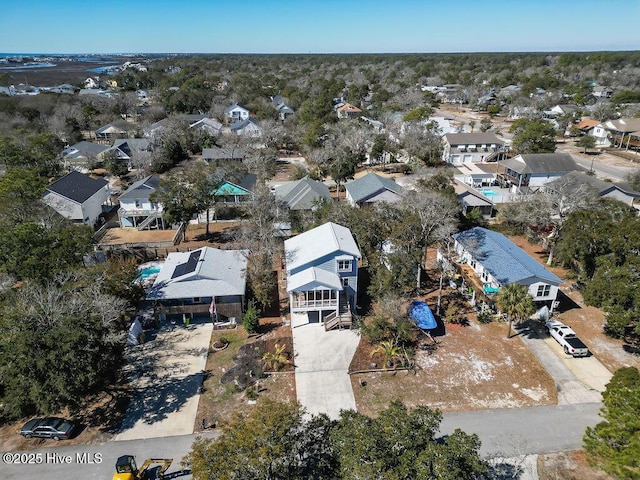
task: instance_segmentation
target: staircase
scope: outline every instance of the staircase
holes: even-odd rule
[[[343,328],[350,328],[352,324],[352,317],[349,304],[346,298],[343,298],[341,295],[339,305],[339,314],[333,312],[324,318],[324,322],[325,332],[336,328],[342,329]]]
[[[146,218],[139,224],[138,224],[137,228],[139,231],[143,230],[148,226],[155,220],[158,218],[158,212],[155,212],[151,214]]]

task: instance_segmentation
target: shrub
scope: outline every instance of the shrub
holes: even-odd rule
[[[243,317],[243,325],[249,334],[256,333],[258,329],[259,325],[259,321],[260,313],[258,308],[256,305],[254,300],[250,300],[248,304],[247,309]]]

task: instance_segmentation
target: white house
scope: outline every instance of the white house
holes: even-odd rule
[[[514,283],[526,286],[535,303],[540,307],[547,305],[551,311],[554,308],[558,293],[558,287],[562,280],[545,268],[536,260],[530,256],[514,243],[502,234],[480,227],[476,227],[453,235],[455,242],[454,247],[458,262],[470,266],[476,277],[482,282],[484,294],[493,295],[502,287]]]
[[[228,123],[234,123],[248,119],[250,115],[250,111],[245,107],[236,103],[228,107],[224,111],[224,116]]]
[[[110,195],[107,181],[103,179],[95,179],[76,171],[72,171],[49,186],[42,197],[43,202],[50,206],[67,219],[77,223],[94,226],[102,211],[102,205],[106,203]]]
[[[134,183],[123,193],[119,196],[120,207],[118,211],[119,222],[122,228],[129,227],[134,227],[140,230],[155,228],[165,229],[165,225],[163,217],[163,208],[162,204],[151,200],[151,195],[159,188],[160,182],[160,178],[154,175],[151,175]]]
[[[454,164],[487,162],[497,160],[499,156],[505,149],[505,143],[492,133],[451,133],[444,135],[443,140],[444,145],[443,152],[443,160],[448,163]]]
[[[290,307],[293,327],[309,323],[324,323],[326,329],[345,324],[351,325],[351,312],[356,305],[358,270],[358,261],[361,257],[359,249],[349,229],[330,222],[284,241],[287,278],[287,288],[290,298]]]

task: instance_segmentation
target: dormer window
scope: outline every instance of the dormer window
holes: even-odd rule
[[[347,259],[340,259],[342,260],[337,260],[337,268],[338,272],[351,272],[352,268],[352,261],[351,259],[345,260]]]

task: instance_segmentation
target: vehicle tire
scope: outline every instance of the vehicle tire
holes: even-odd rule
[[[565,346],[564,349],[564,353],[568,355],[570,353],[568,349],[569,348]]]
[[[60,439],[60,437],[56,435],[55,434],[52,438],[56,441],[59,441]]]
[[[26,438],[32,438],[32,435],[30,434],[24,434],[23,436]]]

